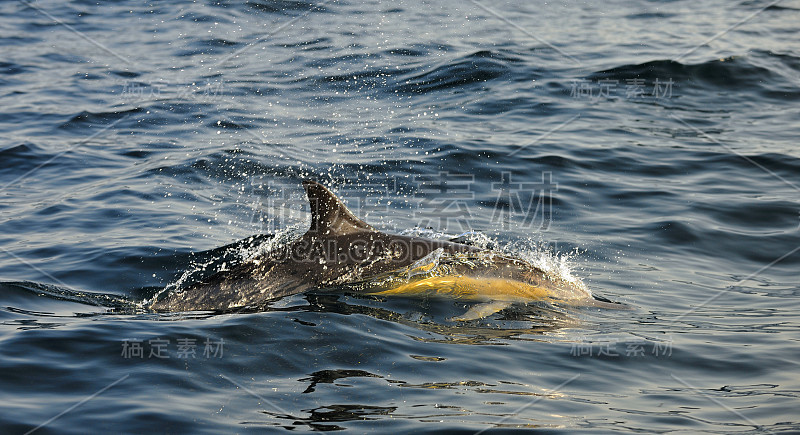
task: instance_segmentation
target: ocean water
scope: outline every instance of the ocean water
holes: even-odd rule
[[[0,433],[234,433],[350,430],[355,432],[474,433],[531,429],[546,433],[800,433],[800,44],[797,39],[798,1],[485,2],[211,1],[187,2],[103,2],[38,0],[0,3]],[[303,230],[309,219],[300,181],[316,178],[335,190],[356,214],[385,231],[460,238],[519,255],[557,274],[580,280],[593,292],[628,309],[516,305],[480,321],[448,322],[471,305],[454,299],[368,298],[335,292],[294,294],[253,312],[155,314],[136,308],[136,304],[236,263]]]

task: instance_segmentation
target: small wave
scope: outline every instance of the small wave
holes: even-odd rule
[[[249,1],[245,4],[254,10],[270,13],[305,12],[303,11],[326,12],[329,10],[323,6],[312,3],[300,1],[282,0],[272,0],[270,1]]]
[[[765,10],[772,11],[800,11],[800,8],[795,8],[788,6],[776,4],[772,3],[774,4],[769,5]]]
[[[188,57],[197,55],[222,54],[230,51],[242,43],[219,38],[214,38],[212,39],[208,39],[196,40],[191,43],[190,48],[180,50],[175,52],[176,55],[184,57]]]
[[[303,40],[296,42],[286,42],[282,44],[283,47],[288,48],[297,48],[302,49],[308,51],[314,51],[319,50],[326,49],[330,48],[332,43],[332,39],[328,37],[321,37],[308,40]]]
[[[132,71],[131,71],[111,70],[113,71],[108,71],[112,74],[120,77],[129,79],[136,78],[142,75],[140,73]]]
[[[31,68],[26,66],[11,62],[0,62],[0,75],[14,75],[23,73],[28,72]]]
[[[713,60],[697,64],[685,64],[672,60],[656,60],[640,64],[625,65],[593,73],[586,78],[593,81],[604,80],[616,80],[623,84],[628,80],[640,79],[649,84],[657,80],[662,83],[672,81],[674,89],[706,89],[710,87],[728,89],[734,89],[740,92],[747,90],[761,90],[765,87],[764,83],[783,82],[782,78],[769,69],[753,64],[745,56],[734,56],[725,58]]]
[[[67,129],[80,128],[88,126],[107,125],[130,115],[144,112],[144,109],[140,108],[134,108],[128,110],[108,112],[93,112],[83,111],[78,114],[73,116],[66,122],[60,126],[60,128]]]
[[[211,128],[234,129],[232,130],[247,129],[251,127],[244,124],[240,124],[232,121],[226,120],[218,120],[215,122],[211,122],[207,124]]]
[[[42,159],[43,151],[35,145],[30,143],[24,143],[12,146],[8,148],[0,150],[0,168],[9,169],[13,169],[19,172],[36,165],[38,161]]]
[[[77,303],[84,305],[106,308],[116,313],[123,312],[136,312],[140,311],[140,305],[133,301],[125,297],[113,294],[98,293],[73,290],[53,285],[26,281],[0,282],[3,287],[16,289],[26,292],[35,297],[46,297],[50,299]],[[53,316],[57,314],[28,308],[21,308],[7,307],[20,312],[40,313],[38,315],[46,315]]]
[[[480,51],[443,66],[438,67],[431,71],[411,77],[395,88],[398,93],[424,93],[432,91],[449,89],[475,83],[487,82],[503,76],[509,71],[509,59],[489,51]]]

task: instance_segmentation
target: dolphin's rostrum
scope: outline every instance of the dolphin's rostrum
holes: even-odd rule
[[[382,233],[359,219],[329,190],[317,182],[305,180],[303,184],[310,203],[311,223],[309,230],[297,240],[227,271],[220,272],[203,281],[169,294],[150,305],[154,311],[227,310],[243,307],[256,307],[274,299],[314,289],[345,287],[364,293],[390,295],[444,294],[451,297],[485,302],[474,307],[458,320],[465,320],[483,317],[506,307],[513,302],[524,302],[541,299],[578,300],[591,299],[591,294],[580,284],[549,276],[526,261],[492,251],[454,242]]]

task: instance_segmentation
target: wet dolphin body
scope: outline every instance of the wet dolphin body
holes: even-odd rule
[[[549,275],[525,261],[496,252],[459,243],[383,233],[360,220],[329,190],[317,182],[305,180],[303,184],[311,206],[311,227],[305,234],[294,242],[171,294],[153,303],[150,308],[157,311],[225,310],[261,305],[268,301],[313,289],[348,287],[362,293],[382,295],[439,295],[481,302],[456,320],[476,319],[487,316],[516,302],[524,302],[552,298],[570,300],[591,299],[591,293],[581,286]]]

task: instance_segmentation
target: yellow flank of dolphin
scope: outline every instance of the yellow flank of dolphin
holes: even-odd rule
[[[547,289],[511,279],[484,277],[450,276],[434,276],[415,281],[403,283],[395,287],[385,290],[369,293],[374,295],[397,296],[414,296],[435,295],[448,296],[453,298],[470,300],[516,302],[541,300],[547,299],[550,295]]]

